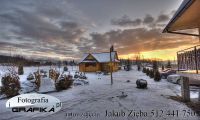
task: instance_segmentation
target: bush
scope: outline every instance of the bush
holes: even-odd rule
[[[168,62],[166,66],[166,68],[171,68],[171,61],[169,59]]]
[[[158,62],[157,61],[153,61],[153,69],[154,71],[158,70]]]
[[[68,67],[65,66],[63,69],[63,71],[68,71]]]
[[[40,76],[39,71],[35,72],[34,73],[35,80],[36,88],[39,90],[40,85],[41,81],[41,74]]]
[[[165,68],[163,64],[162,66],[162,70],[163,72]]]
[[[49,78],[50,78],[56,81],[60,75],[60,73],[55,70],[51,69],[49,71]]]
[[[56,80],[55,86],[57,91],[64,90],[70,88],[73,82],[74,81],[70,80],[68,76],[65,76],[61,77],[57,82]]]
[[[11,97],[15,96],[19,94],[20,87],[19,76],[10,74],[5,74],[7,75],[3,76],[1,82],[2,82],[1,93],[1,94],[5,94],[7,97]]]
[[[139,65],[137,65],[138,69],[139,72],[141,70],[141,66]]]
[[[27,75],[27,80],[33,80],[34,79],[34,75],[31,73],[29,73],[28,77]]]
[[[161,76],[158,70],[155,72],[154,80],[156,81],[160,81],[161,80]]]
[[[18,67],[18,73],[19,75],[23,75],[24,73],[23,66],[21,65],[19,66]]]
[[[154,70],[150,70],[149,75],[150,78],[154,78]]]
[[[146,73],[146,68],[144,67],[142,72],[145,73]]]
[[[150,70],[148,69],[146,69],[146,75],[149,76],[150,72]]]

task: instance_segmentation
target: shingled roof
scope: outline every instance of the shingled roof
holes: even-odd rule
[[[163,31],[164,32],[180,34],[186,35],[199,36],[200,38],[200,34],[188,33],[186,32],[181,32],[181,30],[195,29],[199,29],[200,30],[200,16],[199,12],[200,6],[200,0],[183,0],[183,1],[179,8],[174,15]],[[200,31],[198,32],[200,33]]]
[[[85,53],[80,61],[80,63],[83,62],[91,62],[87,60],[84,60],[90,55],[92,55],[97,61],[98,62],[102,63],[109,62],[110,62],[110,53],[108,52],[104,52],[100,53]],[[112,61],[117,62],[119,62],[118,58],[117,53],[118,52],[115,51],[111,52]]]

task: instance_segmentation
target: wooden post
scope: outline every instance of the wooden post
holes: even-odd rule
[[[189,102],[190,100],[190,92],[189,83],[189,79],[190,78],[181,76],[181,94],[184,102]]]
[[[194,49],[195,51],[195,62],[196,72],[198,75],[198,65],[197,54],[197,50],[195,45]]]
[[[112,56],[113,46],[111,46],[110,51],[110,66],[111,78],[111,86],[113,84],[113,80],[112,69]]]
[[[199,96],[198,100],[200,101],[200,87],[199,90]]]
[[[180,71],[179,60],[178,54],[179,55],[177,51],[177,61],[178,71]]]

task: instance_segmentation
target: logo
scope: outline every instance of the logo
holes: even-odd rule
[[[43,94],[32,93],[30,94],[24,94],[16,96],[10,99],[6,102],[6,108],[10,109],[12,112],[17,113],[23,114],[27,116],[40,116],[52,114],[57,112],[61,109],[62,105],[61,101],[55,97],[49,95]]]

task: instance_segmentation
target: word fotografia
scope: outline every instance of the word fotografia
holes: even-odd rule
[[[33,113],[35,112],[40,113],[51,114],[57,112],[61,109],[62,105],[61,101],[55,97],[49,95],[43,94],[32,93],[28,94],[22,94],[14,97],[10,99],[6,102],[6,107],[12,111],[13,112],[18,113],[22,112],[29,113]],[[36,114],[39,116],[45,114]],[[27,115],[32,115],[30,114],[24,114]]]
[[[26,98],[18,97],[18,103],[32,103],[30,104],[39,103],[48,103],[48,99],[44,97],[42,97],[39,99],[34,99]]]

